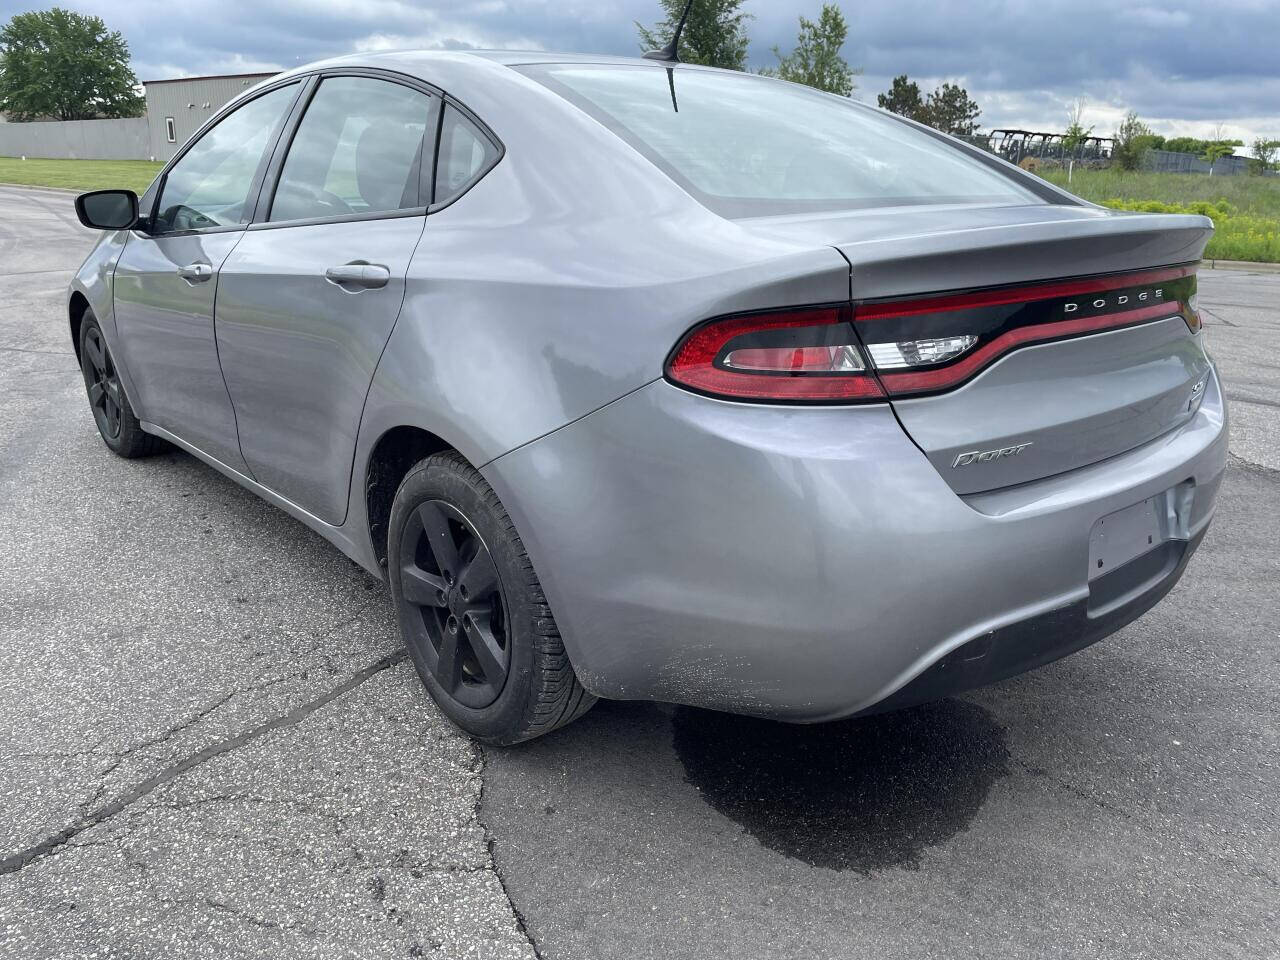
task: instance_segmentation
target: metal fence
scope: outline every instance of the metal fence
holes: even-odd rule
[[[1210,174],[1210,164],[1201,157],[1194,154],[1172,152],[1163,150],[1151,149],[1144,154],[1142,164],[1144,169],[1156,172],[1169,172]],[[1250,159],[1233,155],[1218,158],[1212,167],[1212,175],[1235,175],[1249,173]]]
[[[1110,167],[1112,142],[1106,139],[1090,139],[1070,150],[1065,148],[1060,140],[1037,134],[1028,136],[1011,136],[1008,131],[997,131],[958,137],[964,141],[998,155],[1014,164],[1020,164],[1029,157],[1049,166],[1066,166],[1070,161],[1075,167]],[[1210,174],[1210,164],[1199,155],[1152,149],[1143,154],[1142,169],[1154,172]],[[1251,158],[1231,155],[1219,158],[1212,166],[1212,176],[1251,174]],[[1266,176],[1280,176],[1280,170],[1267,170]]]
[[[14,122],[0,123],[0,156],[65,159],[147,159],[150,152],[149,124],[145,117],[140,118],[63,121]]]

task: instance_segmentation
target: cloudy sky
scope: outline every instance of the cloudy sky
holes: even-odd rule
[[[975,0],[967,3],[900,0],[891,3],[840,1],[851,28],[845,59],[865,71],[855,96],[872,101],[894,75],[906,72],[927,90],[944,80],[963,83],[983,106],[982,127],[1063,128],[1069,103],[1083,95],[1087,100],[1085,121],[1107,136],[1128,108],[1165,134],[1209,135],[1221,123],[1226,135],[1250,141],[1259,134],[1280,139],[1280,0],[1161,0],[1160,5],[1143,6],[1140,0]],[[139,80],[284,67],[350,51],[412,47],[541,49],[628,54],[638,51],[634,22],[659,19],[658,0],[220,0],[216,4],[145,0],[59,0],[61,5],[100,15],[128,39]],[[770,48],[793,46],[798,15],[816,16],[822,0],[746,0],[743,9],[752,13],[750,60],[755,68],[774,62]],[[0,0],[0,21],[37,3]]]

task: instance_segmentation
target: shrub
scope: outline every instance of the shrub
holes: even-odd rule
[[[1224,200],[1212,201],[1197,201],[1181,204],[1149,200],[1138,201],[1119,198],[1109,198],[1102,205],[1115,209],[1139,212],[1197,214],[1209,217],[1214,223],[1215,233],[1205,250],[1206,258],[1258,262],[1280,262],[1280,221],[1262,217],[1240,215],[1234,206]]]

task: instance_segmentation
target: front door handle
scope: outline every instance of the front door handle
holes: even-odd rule
[[[192,283],[204,282],[210,279],[213,273],[211,265],[207,263],[198,262],[183,266],[178,268],[177,272],[180,277]]]
[[[385,266],[358,261],[331,267],[326,270],[325,275],[328,281],[344,287],[367,288],[380,288],[386,286],[390,278],[390,270]]]

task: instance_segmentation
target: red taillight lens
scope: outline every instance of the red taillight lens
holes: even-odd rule
[[[667,376],[677,384],[714,396],[765,402],[853,402],[884,399],[878,381],[869,373],[846,307],[821,307],[725,318],[711,321],[690,332],[674,351],[667,365]]]

